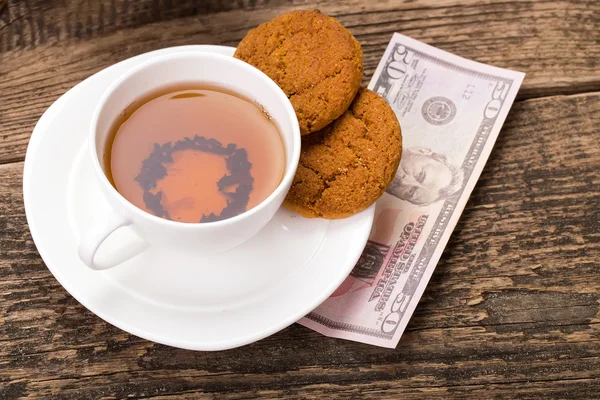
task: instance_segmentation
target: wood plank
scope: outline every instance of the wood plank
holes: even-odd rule
[[[30,134],[36,122],[47,107],[68,89],[94,73],[116,62],[144,52],[176,45],[208,43],[235,46],[250,28],[283,12],[298,8],[317,8],[336,17],[355,34],[363,46],[366,72],[364,82],[368,82],[393,32],[397,31],[456,54],[482,62],[527,72],[527,76],[519,95],[521,99],[554,94],[565,94],[600,90],[600,38],[588,33],[598,31],[600,3],[592,0],[535,1],[514,0],[497,3],[485,3],[475,0],[462,1],[448,0],[441,2],[388,0],[366,5],[358,0],[346,0],[338,2],[316,1],[207,1],[107,0],[92,2],[85,0],[67,0],[60,2],[29,0],[11,3],[0,16],[0,150],[0,163],[22,160]]]
[[[543,383],[537,382],[533,383],[525,382],[512,384],[492,385],[475,385],[432,388],[411,388],[393,387],[383,384],[378,387],[374,387],[370,384],[343,385],[314,385],[308,388],[274,391],[266,390],[253,392],[253,397],[248,397],[247,393],[233,393],[219,394],[218,399],[233,400],[252,398],[298,400],[324,398],[336,400],[372,398],[417,400],[428,399],[434,399],[446,400],[450,398],[471,399],[477,400],[490,398],[490,392],[498,399],[514,399],[521,400],[547,398],[574,399],[581,398],[588,399],[595,398],[600,386],[598,380],[581,379],[583,380],[568,380]],[[203,392],[179,393],[175,395],[160,395],[151,397],[159,400],[175,399],[183,399],[214,398],[211,394]]]
[[[556,398],[593,398],[600,388],[600,213],[600,150],[599,146],[600,93],[524,100],[514,106],[491,157],[402,340],[395,350],[327,338],[298,325],[251,345],[225,352],[193,352],[151,343],[108,325],[77,303],[48,272],[38,255],[28,231],[22,204],[22,163],[0,165],[0,287],[0,398],[59,396],[63,398],[189,398],[194,397],[240,399],[249,397],[302,399],[323,397],[337,399],[374,397],[391,398],[538,398],[543,395]]]

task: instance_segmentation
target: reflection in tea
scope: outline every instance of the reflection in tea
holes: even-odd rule
[[[138,101],[126,110],[114,125],[107,144],[104,162],[108,177],[117,190],[134,205],[156,216],[179,222],[212,222],[236,216],[256,206],[268,197],[278,186],[284,173],[285,155],[282,140],[274,123],[256,104],[219,88],[188,85],[164,89]]]

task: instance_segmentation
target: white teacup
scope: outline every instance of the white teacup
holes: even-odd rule
[[[123,227],[133,230],[151,246],[206,256],[226,251],[245,242],[257,233],[270,221],[281,205],[291,185],[298,163],[300,152],[300,132],[295,112],[286,95],[268,76],[250,65],[234,58],[216,54],[200,52],[186,52],[157,57],[129,71],[111,85],[102,97],[91,121],[89,136],[90,150],[95,176],[113,210],[102,221],[85,233],[79,245],[79,256],[86,265],[93,269],[106,269],[115,265],[98,265],[93,259],[101,244],[116,230]],[[157,217],[138,208],[125,199],[111,184],[106,175],[102,161],[111,127],[117,118],[128,106],[156,89],[181,83],[206,84],[212,86],[219,86],[237,93],[263,107],[277,125],[284,144],[286,161],[284,177],[279,185],[269,197],[253,208],[237,216],[222,221],[203,223],[188,223],[176,222]]]

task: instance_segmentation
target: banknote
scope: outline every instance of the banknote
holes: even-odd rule
[[[348,339],[385,347],[396,347],[423,293],[450,236],[480,175],[524,77],[523,73],[495,67],[464,59],[397,33],[392,38],[368,86],[392,106],[401,125],[403,136],[402,159],[394,180],[376,204],[375,219],[368,242],[357,264],[342,285],[319,307],[298,322],[327,336]]]

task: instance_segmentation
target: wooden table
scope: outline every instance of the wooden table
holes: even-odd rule
[[[173,399],[197,397],[235,399],[258,397],[295,399],[430,398],[599,398],[600,384],[600,2],[590,1],[427,1],[328,1],[239,0],[235,1],[117,0],[9,0],[0,17],[0,398],[142,398]],[[470,59],[527,72],[527,77],[485,169],[408,328],[395,351],[325,337],[297,325],[249,346],[222,352],[191,352],[145,341],[109,325],[85,309],[58,284],[39,257],[27,227],[22,198],[22,174],[24,155],[33,126],[48,106],[72,86],[113,63],[147,51],[175,45],[209,43],[235,46],[250,28],[281,13],[297,8],[317,8],[338,18],[361,41],[365,56],[365,84],[370,78],[393,32],[399,32]]]

